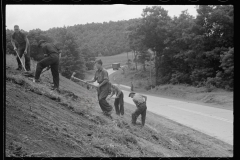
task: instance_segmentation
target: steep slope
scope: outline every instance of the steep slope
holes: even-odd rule
[[[122,119],[113,114],[113,119],[104,116],[101,111],[96,99],[96,94],[94,90],[88,90],[63,77],[60,77],[60,93],[50,90],[51,80],[50,72],[44,73],[41,77],[41,82],[37,84],[33,83],[27,78],[21,75],[21,72],[14,70],[15,67],[12,59],[7,62],[6,75],[6,103],[5,110],[6,122],[5,132],[6,138],[5,153],[7,157],[97,157],[122,157],[170,157],[189,156],[187,157],[198,156],[202,157],[211,156],[233,156],[233,147],[218,140],[169,120],[151,113],[147,113],[147,124],[142,128],[130,125],[131,114],[135,108],[129,105],[125,104],[125,115]]]

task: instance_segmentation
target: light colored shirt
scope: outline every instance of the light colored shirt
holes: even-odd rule
[[[116,97],[120,95],[122,91],[116,86],[114,85],[112,85],[112,95],[116,94]]]
[[[133,97],[133,101],[137,106],[142,103],[145,102],[145,98],[140,94],[136,93]]]

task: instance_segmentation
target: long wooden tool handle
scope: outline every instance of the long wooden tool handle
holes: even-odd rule
[[[94,85],[82,80],[77,78],[72,75],[71,78],[75,79],[82,82],[87,84],[95,88],[98,87]],[[75,74],[74,73],[74,75],[75,75]]]
[[[15,50],[20,61],[22,65],[22,67],[24,68],[25,72],[26,70],[25,66],[24,66],[22,61],[17,51]]]

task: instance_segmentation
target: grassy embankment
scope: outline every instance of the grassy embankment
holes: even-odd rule
[[[20,71],[14,70],[17,67],[15,57],[7,55],[6,68],[6,103],[5,110],[6,114],[5,129],[6,140],[4,145],[5,149],[5,153],[7,157],[100,157],[181,157],[224,157],[233,156],[233,150],[232,146],[225,143],[214,138],[147,111],[147,119],[146,124],[143,128],[131,125],[131,113],[135,110],[135,106],[125,104],[125,116],[121,119],[113,113],[113,120],[103,115],[97,101],[96,92],[82,87],[66,78],[60,76],[60,92],[52,91],[49,88],[52,79],[50,71],[44,73],[41,77],[41,82],[36,84],[22,75]],[[109,103],[113,104],[112,99]]]

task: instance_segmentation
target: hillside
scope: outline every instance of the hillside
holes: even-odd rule
[[[147,120],[146,125],[142,129],[138,126],[132,126],[130,122],[131,113],[135,110],[135,106],[125,104],[125,114],[124,118],[118,118],[113,112],[113,120],[103,115],[97,102],[95,90],[88,90],[69,80],[61,76],[60,79],[60,92],[51,91],[49,87],[52,81],[51,75],[49,71],[44,73],[41,77],[41,82],[37,84],[33,83],[27,78],[21,75],[21,71],[16,71],[15,57],[7,55],[6,70],[6,105],[5,109],[6,117],[6,128],[5,132],[6,138],[5,153],[7,157],[194,157],[229,157],[233,156],[233,150],[232,146],[216,139],[167,119],[149,112],[147,114]]]

